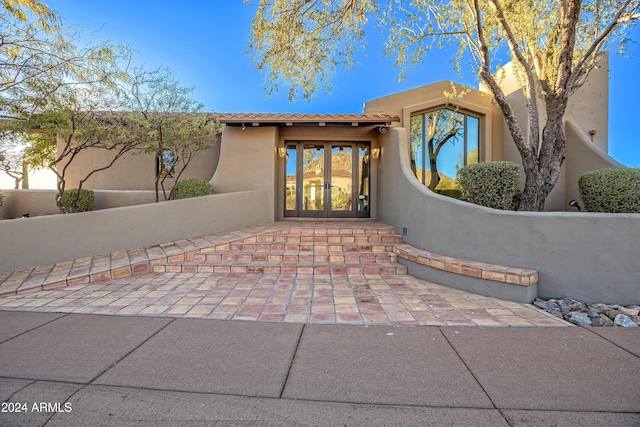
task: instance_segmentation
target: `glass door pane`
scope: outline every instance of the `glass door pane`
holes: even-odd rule
[[[369,193],[370,189],[370,146],[361,143],[358,148],[359,169],[358,170],[358,205],[357,207],[358,211],[369,211],[369,201],[370,197]]]
[[[331,211],[353,211],[353,151],[352,144],[346,144],[344,145],[333,145],[331,149],[331,175],[330,179],[331,187]]]
[[[303,164],[302,173],[303,171],[302,181],[303,191],[302,210],[311,211],[324,211],[325,207],[324,201],[325,177],[325,168],[324,145],[305,145],[303,151]]]
[[[296,146],[288,146],[286,151],[285,166],[285,210],[289,211],[293,211],[297,210],[296,174],[297,170],[297,151]]]

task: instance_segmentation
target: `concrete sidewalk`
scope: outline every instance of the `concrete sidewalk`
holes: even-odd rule
[[[520,328],[356,326],[277,323],[0,311],[0,396],[3,402],[0,425],[50,426],[299,425],[343,425],[578,426],[640,426],[640,330],[617,328]]]

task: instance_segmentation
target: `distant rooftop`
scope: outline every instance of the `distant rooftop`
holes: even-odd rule
[[[318,114],[264,113],[228,113],[211,115],[221,123],[232,126],[253,126],[268,125],[293,126],[296,124],[316,124],[323,127],[327,124],[349,124],[353,126],[367,125],[390,126],[392,122],[400,122],[399,117],[385,114]]]

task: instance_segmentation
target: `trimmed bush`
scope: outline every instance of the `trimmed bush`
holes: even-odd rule
[[[78,189],[71,189],[69,190],[65,190],[60,201],[60,207],[64,213],[72,213],[89,211],[93,211],[95,209],[94,194],[93,190],[80,189],[80,195],[77,200],[75,200],[78,193]]]
[[[511,210],[515,209],[521,193],[519,186],[520,172],[518,165],[512,162],[501,161],[501,162],[480,163],[464,166],[459,172],[458,176],[462,194],[461,200],[480,205],[496,209]]]
[[[585,210],[589,212],[620,213],[640,213],[640,169],[624,168],[606,168],[587,172],[580,176],[578,183],[580,194]]]
[[[457,199],[461,199],[461,190],[455,189],[446,189],[440,190],[436,189],[436,193],[449,197]]]
[[[170,200],[182,199],[186,198],[210,195],[215,192],[215,188],[209,183],[203,180],[197,179],[185,179],[175,184],[170,193]]]

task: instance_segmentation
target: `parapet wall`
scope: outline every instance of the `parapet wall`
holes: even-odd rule
[[[605,214],[562,212],[516,212],[495,210],[470,204],[435,194],[419,184],[411,172],[407,132],[405,128],[394,128],[382,139],[381,168],[379,172],[379,193],[378,220],[397,227],[400,232],[406,227],[405,242],[420,249],[433,251],[445,256],[536,270],[539,274],[538,295],[544,298],[569,296],[582,301],[633,304],[640,304],[640,214]]]
[[[40,190],[31,189],[27,190],[3,190],[5,198],[0,214],[0,219],[8,219],[19,218],[27,213],[32,217],[47,215],[55,215],[60,213],[55,201],[57,192],[56,190]],[[155,202],[155,191],[131,190],[93,190],[94,192],[96,210],[144,204]],[[162,193],[159,199],[163,199]]]
[[[268,206],[268,195],[266,191],[244,191],[178,200],[63,215],[55,215],[0,221],[0,272],[47,264],[104,253],[152,245],[239,228],[272,222],[272,213]]]

